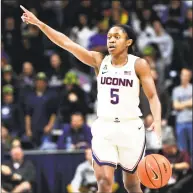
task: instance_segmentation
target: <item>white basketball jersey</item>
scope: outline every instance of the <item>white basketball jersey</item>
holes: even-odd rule
[[[141,111],[139,108],[139,101],[140,83],[135,71],[135,62],[138,57],[130,54],[128,56],[128,60],[127,64],[121,67],[116,67],[111,64],[111,56],[109,55],[104,58],[100,67],[99,73],[97,77],[97,82],[98,92],[97,99],[98,97],[97,117],[107,117],[114,118],[118,117],[123,118],[134,118],[138,117],[142,115]]]

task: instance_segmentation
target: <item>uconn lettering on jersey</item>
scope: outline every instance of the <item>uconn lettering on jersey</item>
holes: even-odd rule
[[[106,85],[115,85],[128,87],[127,86],[133,87],[133,80],[119,78],[105,77],[101,77],[101,84]]]

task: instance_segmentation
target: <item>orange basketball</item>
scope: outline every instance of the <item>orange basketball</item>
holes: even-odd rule
[[[166,185],[168,182],[172,174],[172,169],[169,161],[164,156],[157,154],[150,154],[143,158],[140,162],[137,169],[137,172],[139,179],[143,185],[151,189],[157,189],[162,187]]]

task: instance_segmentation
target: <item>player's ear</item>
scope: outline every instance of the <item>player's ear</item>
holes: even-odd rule
[[[133,41],[132,39],[128,39],[126,43],[126,44],[128,47],[132,45]]]

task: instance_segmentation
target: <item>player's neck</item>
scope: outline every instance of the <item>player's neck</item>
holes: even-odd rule
[[[111,61],[113,66],[124,66],[128,61],[128,54],[127,53],[123,53],[118,56],[112,56],[112,61]]]

